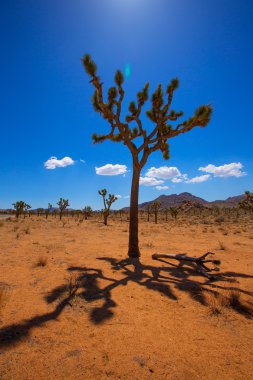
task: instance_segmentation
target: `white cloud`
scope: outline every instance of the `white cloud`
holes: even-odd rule
[[[199,170],[204,172],[213,174],[216,177],[240,177],[246,175],[246,174],[247,173],[240,170],[244,167],[243,166],[239,161],[238,163],[234,163],[226,164],[220,166],[216,166],[212,164],[207,165],[206,167],[200,167]]]
[[[81,159],[80,160],[81,163],[85,163],[85,160]]]
[[[195,177],[191,179],[186,180],[185,182],[188,183],[200,183],[208,180],[211,176],[210,174],[205,174],[207,175],[203,175]]]
[[[155,186],[163,184],[165,182],[162,180],[158,180],[154,178],[144,177],[140,177],[140,185],[149,186]]]
[[[115,196],[119,199],[123,198],[122,197],[122,196],[118,194],[116,195]]]
[[[47,169],[52,170],[58,168],[60,168],[72,165],[76,162],[71,158],[67,156],[63,158],[58,160],[57,157],[51,156],[48,160],[44,162],[44,167]]]
[[[171,182],[172,181],[174,183],[180,183],[184,181],[187,181],[188,179],[188,175],[186,174],[182,174],[180,177],[172,178]]]
[[[156,189],[159,190],[166,190],[170,188],[167,186],[156,186]]]
[[[123,197],[125,198],[123,199],[129,199],[131,197],[128,195]]]
[[[179,170],[175,167],[174,167],[163,166],[158,168],[152,167],[149,169],[148,170],[146,174],[146,177],[154,178],[171,179],[181,176],[181,174]]]
[[[106,164],[106,165],[99,167],[95,167],[96,174],[101,175],[106,175],[110,176],[119,175],[123,174],[127,172],[127,167],[126,165],[114,164],[116,165],[110,164]]]

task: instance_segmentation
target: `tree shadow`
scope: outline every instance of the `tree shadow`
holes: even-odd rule
[[[196,271],[196,267],[190,263],[176,265],[163,260],[159,260],[167,265],[160,266],[143,264],[137,259],[118,260],[111,257],[100,257],[96,260],[109,263],[111,271],[120,275],[120,279],[106,276],[101,269],[75,266],[69,267],[67,271],[76,276],[74,284],[66,283],[56,287],[49,292],[45,298],[46,303],[51,304],[57,301],[59,302],[52,312],[37,316],[18,324],[14,324],[4,327],[0,333],[0,347],[6,347],[13,346],[29,335],[30,331],[36,327],[42,327],[47,322],[57,319],[67,305],[72,306],[72,302],[76,299],[80,301],[84,301],[89,307],[88,311],[91,322],[97,326],[111,319],[114,315],[114,310],[117,305],[112,296],[112,291],[120,286],[125,286],[131,282],[150,290],[157,292],[173,301],[179,300],[173,289],[185,292],[195,301],[207,307],[206,301],[205,292],[209,292],[217,296],[221,290],[235,290],[253,297],[253,292],[249,292],[234,286],[235,285],[223,286],[207,279],[200,281],[200,274]],[[253,317],[253,307],[252,303],[242,304],[238,298],[230,306],[233,310],[247,318]],[[230,284],[234,284],[237,278],[252,278],[252,276],[241,273],[231,272],[225,272],[220,274],[217,280]],[[101,286],[101,282],[106,282],[106,286]]]

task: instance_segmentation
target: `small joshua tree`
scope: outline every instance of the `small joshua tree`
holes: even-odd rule
[[[151,208],[149,204],[148,204],[146,208],[147,214],[147,220],[149,223],[150,219],[150,208]]]
[[[253,210],[253,193],[250,193],[250,191],[245,191],[245,198],[239,202],[239,207],[243,209],[251,212],[252,214]]]
[[[66,209],[69,205],[69,204],[68,200],[61,198],[60,199],[57,203],[57,204],[59,207],[59,213],[60,219],[61,221],[64,210],[66,210]]]
[[[48,203],[48,206],[46,210],[45,208],[45,212],[46,220],[48,218],[48,214],[49,215],[52,208],[53,207],[52,204]]]
[[[14,203],[13,202],[13,206],[16,212],[15,213],[18,219],[21,214],[24,214],[25,217],[25,213],[29,208],[30,210],[31,206],[27,204],[23,201],[18,201]]]
[[[115,195],[111,194],[108,195],[108,199],[107,197],[106,199],[107,191],[106,189],[103,189],[98,191],[98,193],[102,196],[104,205],[104,209],[102,211],[103,216],[104,220],[104,224],[107,225],[107,221],[110,213],[110,209],[113,202],[114,203],[117,199],[117,198]]]
[[[28,204],[25,204],[24,215],[24,219],[25,217],[25,216],[28,212],[28,209],[29,211],[32,207]],[[29,217],[30,215],[30,210],[29,212]]]
[[[84,216],[84,219],[87,220],[89,216],[93,215],[92,214],[92,208],[89,206],[85,206],[82,211]]]
[[[43,214],[44,210],[43,208],[38,208],[37,211],[37,215],[40,216]]]
[[[177,216],[179,212],[179,209],[176,207],[170,207],[169,209],[171,216],[175,219],[177,219]]]
[[[154,213],[155,217],[155,224],[157,224],[157,222],[158,212],[161,206],[161,203],[158,201],[156,201],[151,204],[151,208]]]
[[[99,135],[93,134],[93,139],[94,143],[101,143],[106,140],[110,140],[114,142],[122,142],[130,150],[132,157],[132,181],[130,201],[129,243],[128,252],[129,257],[140,257],[138,234],[138,207],[139,183],[141,171],[147,161],[150,154],[156,151],[161,151],[165,159],[169,159],[169,145],[167,140],[189,131],[197,126],[204,127],[209,123],[213,108],[209,105],[203,105],[197,108],[193,116],[173,126],[171,123],[175,122],[183,115],[182,111],[177,112],[171,108],[174,91],[178,88],[179,82],[177,78],[171,80],[164,92],[160,83],[151,98],[151,108],[146,111],[147,118],[154,124],[153,130],[149,131],[144,127],[141,119],[141,115],[143,108],[149,97],[149,83],[146,83],[142,90],[137,93],[137,102],[131,101],[128,108],[129,113],[123,120],[122,115],[122,105],[125,93],[123,87],[124,77],[121,71],[117,70],[114,78],[116,86],[110,87],[107,94],[107,100],[104,93],[103,84],[97,73],[97,67],[95,63],[87,53],[82,59],[82,62],[86,71],[95,90],[92,100],[94,110],[99,113],[109,123],[111,128],[108,134]],[[132,122],[134,126],[132,129]]]

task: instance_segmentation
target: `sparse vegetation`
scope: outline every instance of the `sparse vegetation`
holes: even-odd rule
[[[43,256],[40,256],[37,261],[36,264],[37,267],[44,267],[46,266],[48,261],[47,257]]]
[[[108,218],[110,214],[110,210],[111,206],[117,199],[117,198],[115,195],[111,194],[108,195],[108,198],[106,198],[107,194],[107,190],[105,189],[103,189],[98,191],[99,195],[101,195],[103,200],[104,208],[102,211],[104,221],[104,225],[107,225],[108,223]]]
[[[62,218],[63,213],[67,208],[68,206],[69,208],[69,201],[67,199],[61,198],[60,199],[57,203],[57,204],[59,207],[59,211],[60,221]]]

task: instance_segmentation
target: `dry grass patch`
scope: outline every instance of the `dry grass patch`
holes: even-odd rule
[[[43,256],[40,256],[37,261],[36,263],[36,267],[44,267],[46,266],[48,261],[47,257]]]

